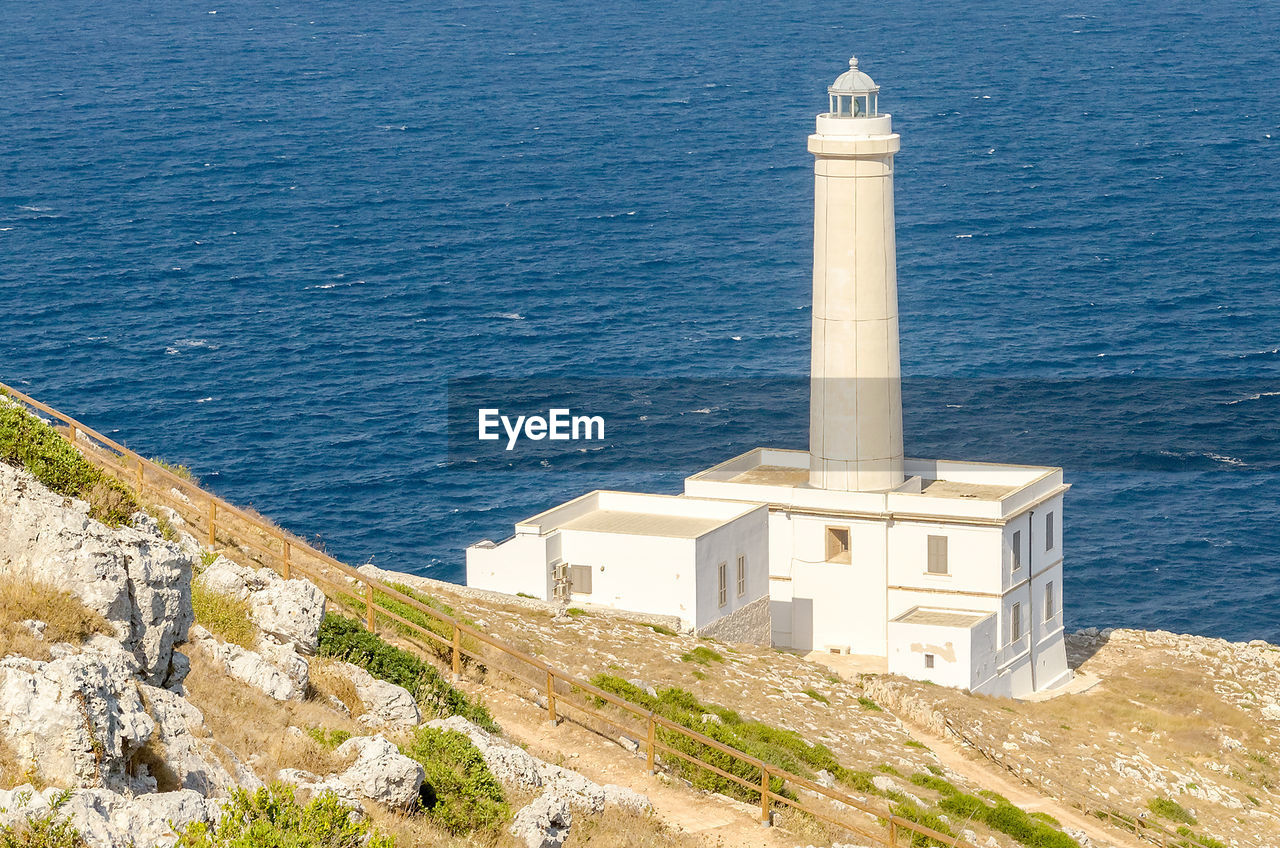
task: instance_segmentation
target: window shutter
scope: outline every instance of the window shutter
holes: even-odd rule
[[[577,593],[588,594],[592,594],[592,566],[578,565],[571,566],[571,581],[572,591]]]
[[[948,574],[947,537],[929,535],[928,540],[928,562],[927,569],[929,574]]]

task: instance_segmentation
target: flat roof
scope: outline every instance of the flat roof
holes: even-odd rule
[[[912,624],[961,628],[969,628],[991,616],[994,613],[977,613],[969,611],[921,608],[917,607],[893,619],[893,622]]]
[[[735,483],[754,484],[778,486],[799,486],[808,484],[810,472],[807,467],[803,468],[775,465],[760,465],[731,477],[728,482]]]
[[[1019,490],[1022,486],[1015,486],[962,482],[950,480],[938,480],[922,479],[920,495],[930,497],[953,498],[966,498],[984,500],[999,501]]]
[[[620,534],[695,539],[727,523],[727,519],[693,516],[683,516],[612,510],[594,510],[559,525],[557,529],[587,531]]]

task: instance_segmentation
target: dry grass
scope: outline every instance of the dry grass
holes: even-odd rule
[[[334,666],[338,664],[334,661],[318,657],[309,659],[310,675],[310,686],[315,694],[337,698],[350,712],[351,718],[356,719],[366,711],[366,707],[360,698],[355,686],[348,676]]]
[[[635,813],[611,808],[596,816],[575,816],[565,848],[675,848],[695,848],[703,844],[697,837],[671,828],[651,813]]]
[[[192,668],[184,684],[188,699],[204,712],[206,724],[215,738],[261,775],[273,775],[281,768],[296,768],[320,774],[340,770],[345,764],[329,750],[310,737],[290,731],[290,727],[305,729],[315,727],[361,734],[364,730],[350,718],[318,701],[283,702],[274,700],[260,691],[230,677],[198,649],[187,646]]]
[[[0,789],[10,789],[28,782],[26,774],[29,769],[19,759],[17,755],[8,744],[3,737],[0,737]]]
[[[102,616],[86,607],[71,593],[27,576],[19,575],[0,579],[0,656],[20,655],[43,661],[49,658],[49,646],[60,641],[80,645],[95,634],[112,634],[112,627]],[[47,625],[42,637],[36,637],[21,621],[38,620]]]
[[[229,642],[253,651],[256,645],[258,632],[250,616],[250,605],[245,601],[207,589],[198,581],[193,581],[191,588],[192,605],[195,621],[211,632]]]

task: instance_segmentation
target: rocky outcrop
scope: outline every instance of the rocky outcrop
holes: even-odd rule
[[[347,677],[355,688],[366,711],[357,718],[361,724],[372,728],[401,729],[411,729],[421,724],[421,713],[413,695],[402,687],[374,677],[359,666],[345,662],[332,664],[332,668]]]
[[[458,731],[467,736],[479,751],[491,773],[500,781],[527,790],[543,789],[543,794],[562,800],[570,807],[588,814],[598,814],[609,804],[635,811],[644,811],[652,808],[648,798],[625,787],[597,784],[579,773],[546,762],[457,715],[426,723],[431,727]]]
[[[305,684],[300,686],[295,677],[258,653],[234,644],[221,641],[202,626],[196,625],[190,628],[190,642],[195,649],[202,650],[230,676],[262,691],[276,700],[301,700],[305,694]]]
[[[509,830],[511,834],[528,848],[559,848],[567,838],[572,821],[571,812],[565,799],[551,792],[546,792],[536,798],[517,813]]]
[[[180,831],[196,821],[214,825],[221,817],[221,802],[204,798],[196,791],[187,790],[140,796],[131,798],[103,789],[82,789],[71,792],[56,812],[79,831],[89,845],[98,848],[115,848],[128,845],[167,847],[174,844]],[[10,791],[0,790],[0,824],[12,825],[47,815],[53,807],[61,791],[53,788],[38,792],[28,784]]]
[[[318,633],[325,609],[325,596],[318,587],[303,578],[287,580],[269,568],[247,568],[220,556],[195,579],[210,590],[245,601],[249,604],[251,617],[265,640],[292,647],[304,655],[314,654],[318,643]]]
[[[363,801],[373,802],[392,809],[407,809],[416,801],[425,778],[422,765],[401,754],[396,746],[380,736],[350,738],[335,750],[335,756],[342,758],[356,757],[354,762],[343,772],[322,777],[297,769],[284,769],[277,774],[278,779],[292,784],[313,795],[322,792],[332,792],[349,806],[356,808]]]
[[[97,637],[78,652],[56,647],[62,655],[46,662],[11,656],[0,661],[0,734],[20,762],[28,764],[49,784],[66,787],[101,788],[119,792],[153,792],[159,789],[193,789],[210,798],[226,795],[231,787],[253,780],[231,752],[210,741],[201,711],[172,692],[138,681],[136,659],[108,637]]]
[[[153,526],[110,528],[89,517],[88,504],[53,493],[25,471],[0,462],[0,576],[24,574],[75,594],[87,607],[98,612],[115,627],[118,641],[137,659],[140,677],[152,685],[175,683],[171,663],[174,646],[184,640],[191,621],[190,581],[193,559],[177,545],[164,539]]]
[[[139,669],[136,658],[107,637],[97,637],[79,653],[61,649],[62,655],[48,662],[13,656],[0,660],[0,731],[20,762],[31,764],[46,782],[69,787],[103,787],[115,790],[152,789],[130,773],[130,764],[155,732],[155,723],[144,707],[135,676]]]

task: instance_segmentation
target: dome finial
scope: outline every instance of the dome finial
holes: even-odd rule
[[[856,56],[851,56],[849,60],[849,66],[850,70],[857,70],[858,66],[858,60]]]

